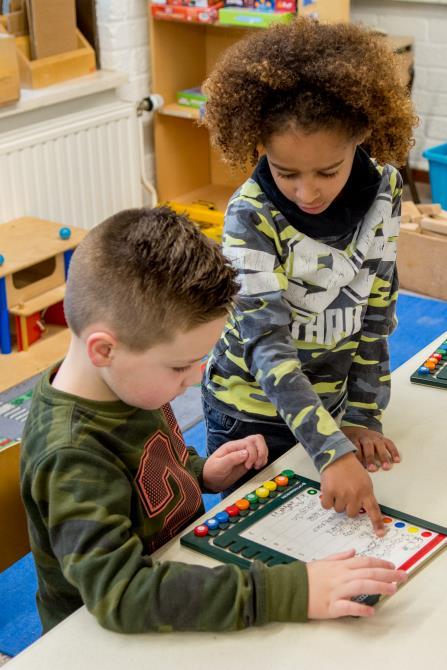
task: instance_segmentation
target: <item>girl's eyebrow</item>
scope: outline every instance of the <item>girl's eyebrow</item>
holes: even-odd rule
[[[333,169],[341,165],[344,161],[344,159],[341,160],[329,166],[320,168],[317,168],[317,171],[324,171],[328,170]],[[269,161],[271,165],[272,165],[277,169],[287,172],[296,172],[296,170],[294,169],[281,166],[272,161]]]

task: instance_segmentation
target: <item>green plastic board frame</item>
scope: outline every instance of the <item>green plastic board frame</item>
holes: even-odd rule
[[[197,536],[193,530],[181,537],[180,541],[182,545],[224,563],[231,563],[243,568],[249,568],[253,560],[259,560],[270,566],[290,563],[298,559],[240,535],[253,525],[295,497],[306,491],[311,487],[319,492],[320,488],[319,483],[305,477],[294,474],[289,483],[283,490],[271,493],[264,503],[252,505],[246,516],[239,516],[220,527],[216,534],[208,534],[202,537]],[[385,517],[393,517],[393,521],[403,522],[413,527],[419,527],[425,531],[431,532],[439,536],[447,536],[447,528],[438,525],[381,505],[380,509]],[[360,595],[357,600],[370,604],[375,604],[380,596],[368,596]],[[440,541],[440,547],[446,545],[447,537]],[[211,512],[208,520],[214,518]]]
[[[411,375],[410,379],[412,383],[447,389],[447,338],[433,353],[433,354],[421,362],[421,366]],[[427,373],[427,369],[424,363],[430,358],[437,355],[442,357],[438,362],[433,370]],[[426,371],[421,373],[420,369],[424,369]]]

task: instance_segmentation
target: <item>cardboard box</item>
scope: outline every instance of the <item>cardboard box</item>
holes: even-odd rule
[[[335,23],[340,22],[349,22],[350,18],[350,0],[318,0],[318,15],[321,22]]]
[[[19,68],[15,38],[7,33],[3,26],[0,26],[0,105],[11,103],[17,101],[20,96],[20,87]]]
[[[75,0],[26,0],[30,30],[31,54],[32,59],[40,59],[76,50],[77,45]]]
[[[26,8],[24,8],[19,10],[12,12],[6,15],[6,27],[9,33],[16,36],[26,35],[29,31]]]
[[[447,262],[447,237],[429,233],[417,233],[401,230],[398,240],[397,264],[400,286],[405,289],[443,300],[447,300],[447,283],[445,279],[445,270]]]
[[[20,78],[22,86],[30,88],[40,88],[52,85],[67,80],[92,73],[96,71],[95,52],[81,33],[77,30],[77,50],[36,60],[30,60],[30,42],[28,37],[16,37],[17,52],[19,64]]]

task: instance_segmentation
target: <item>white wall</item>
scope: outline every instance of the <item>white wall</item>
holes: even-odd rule
[[[428,162],[421,155],[424,149],[447,142],[447,5],[431,4],[419,2],[403,2],[391,0],[351,0],[351,19],[386,30],[389,34],[413,36],[415,40],[415,79],[413,89],[413,99],[420,118],[420,125],[415,132],[416,144],[411,153],[410,162],[413,167],[428,170]]]
[[[128,83],[118,89],[118,94],[123,100],[137,102],[151,93],[150,62],[148,20],[148,0],[96,0],[96,7],[101,64],[102,69],[122,71],[128,75]],[[145,162],[149,177],[153,182],[153,142],[150,116],[146,115],[147,120],[144,125]]]

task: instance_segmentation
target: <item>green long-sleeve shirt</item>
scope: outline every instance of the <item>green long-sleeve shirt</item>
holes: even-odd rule
[[[23,437],[21,463],[22,494],[27,513],[31,545],[37,567],[38,585],[37,603],[45,632],[83,604],[105,628],[127,633],[175,630],[232,630],[273,621],[301,621],[307,618],[307,572],[302,562],[268,568],[256,561],[248,572],[230,565],[208,568],[175,562],[154,561],[150,554],[203,512],[201,493],[204,460],[192,449],[187,449],[172,411],[168,405],[157,411],[146,411],[131,407],[122,402],[95,402],[70,395],[52,388],[48,371],[37,385]]]

